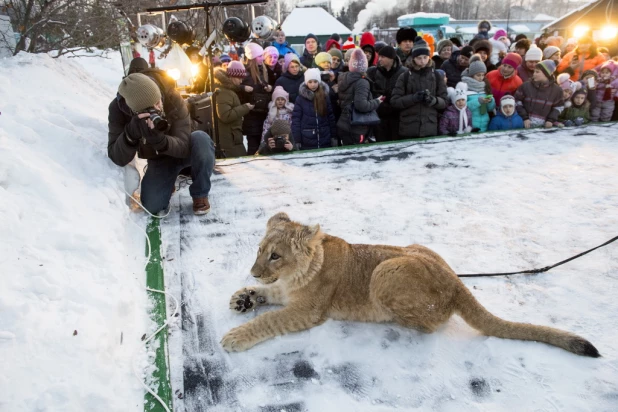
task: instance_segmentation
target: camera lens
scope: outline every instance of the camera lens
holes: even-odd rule
[[[156,130],[161,131],[166,131],[168,127],[168,122],[163,118],[159,115],[155,113],[151,113],[150,118],[153,123]]]

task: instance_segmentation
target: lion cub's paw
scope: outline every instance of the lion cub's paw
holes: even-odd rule
[[[234,293],[230,300],[230,309],[238,313],[245,313],[250,310],[259,305],[262,305],[266,303],[266,298],[257,294],[256,290],[249,288],[244,288]]]
[[[254,346],[257,342],[253,336],[249,333],[241,326],[231,330],[225,334],[220,343],[224,349],[228,352],[239,352],[244,351]]]

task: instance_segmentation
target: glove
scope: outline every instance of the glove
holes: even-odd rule
[[[129,136],[130,142],[134,145],[138,143],[142,138],[146,140],[146,143],[158,147],[165,141],[165,134],[162,132],[155,129],[151,129],[148,125],[146,119],[142,119],[135,115],[131,120],[129,124],[125,126],[125,135]]]
[[[577,117],[574,122],[576,126],[582,126],[584,123],[584,119],[581,117]]]
[[[471,132],[474,133],[480,132],[480,128],[476,127],[475,127],[471,129]]]
[[[431,95],[427,94],[424,97],[424,101],[423,101],[426,106],[434,106],[437,102],[437,98]]]
[[[568,127],[572,127],[574,124],[574,122],[570,120],[566,120],[564,123],[564,126]]]
[[[425,97],[425,92],[423,91],[419,91],[412,95],[412,101],[415,103],[419,103],[424,101]]]

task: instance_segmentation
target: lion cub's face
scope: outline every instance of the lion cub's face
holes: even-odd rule
[[[291,221],[285,213],[278,213],[269,219],[266,233],[260,244],[256,260],[251,270],[252,276],[262,283],[269,284],[281,279],[282,281],[291,280],[295,275],[299,275],[305,272],[309,266],[313,255],[310,243],[319,231],[319,226],[309,227]]]

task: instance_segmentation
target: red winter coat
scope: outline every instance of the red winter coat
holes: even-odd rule
[[[371,46],[372,50],[372,53],[373,57],[372,57],[369,62],[368,60],[369,66],[375,66],[377,65],[378,57],[377,53],[375,51],[375,43],[376,41],[374,35],[370,32],[366,32],[362,34],[360,41],[360,48],[362,49],[366,46]]]
[[[501,73],[500,69],[487,73],[486,77],[490,83],[492,92],[497,106],[501,105],[500,104],[500,99],[506,94],[514,95],[516,91],[522,84],[522,79],[518,76],[516,72],[509,78],[505,79]]]

